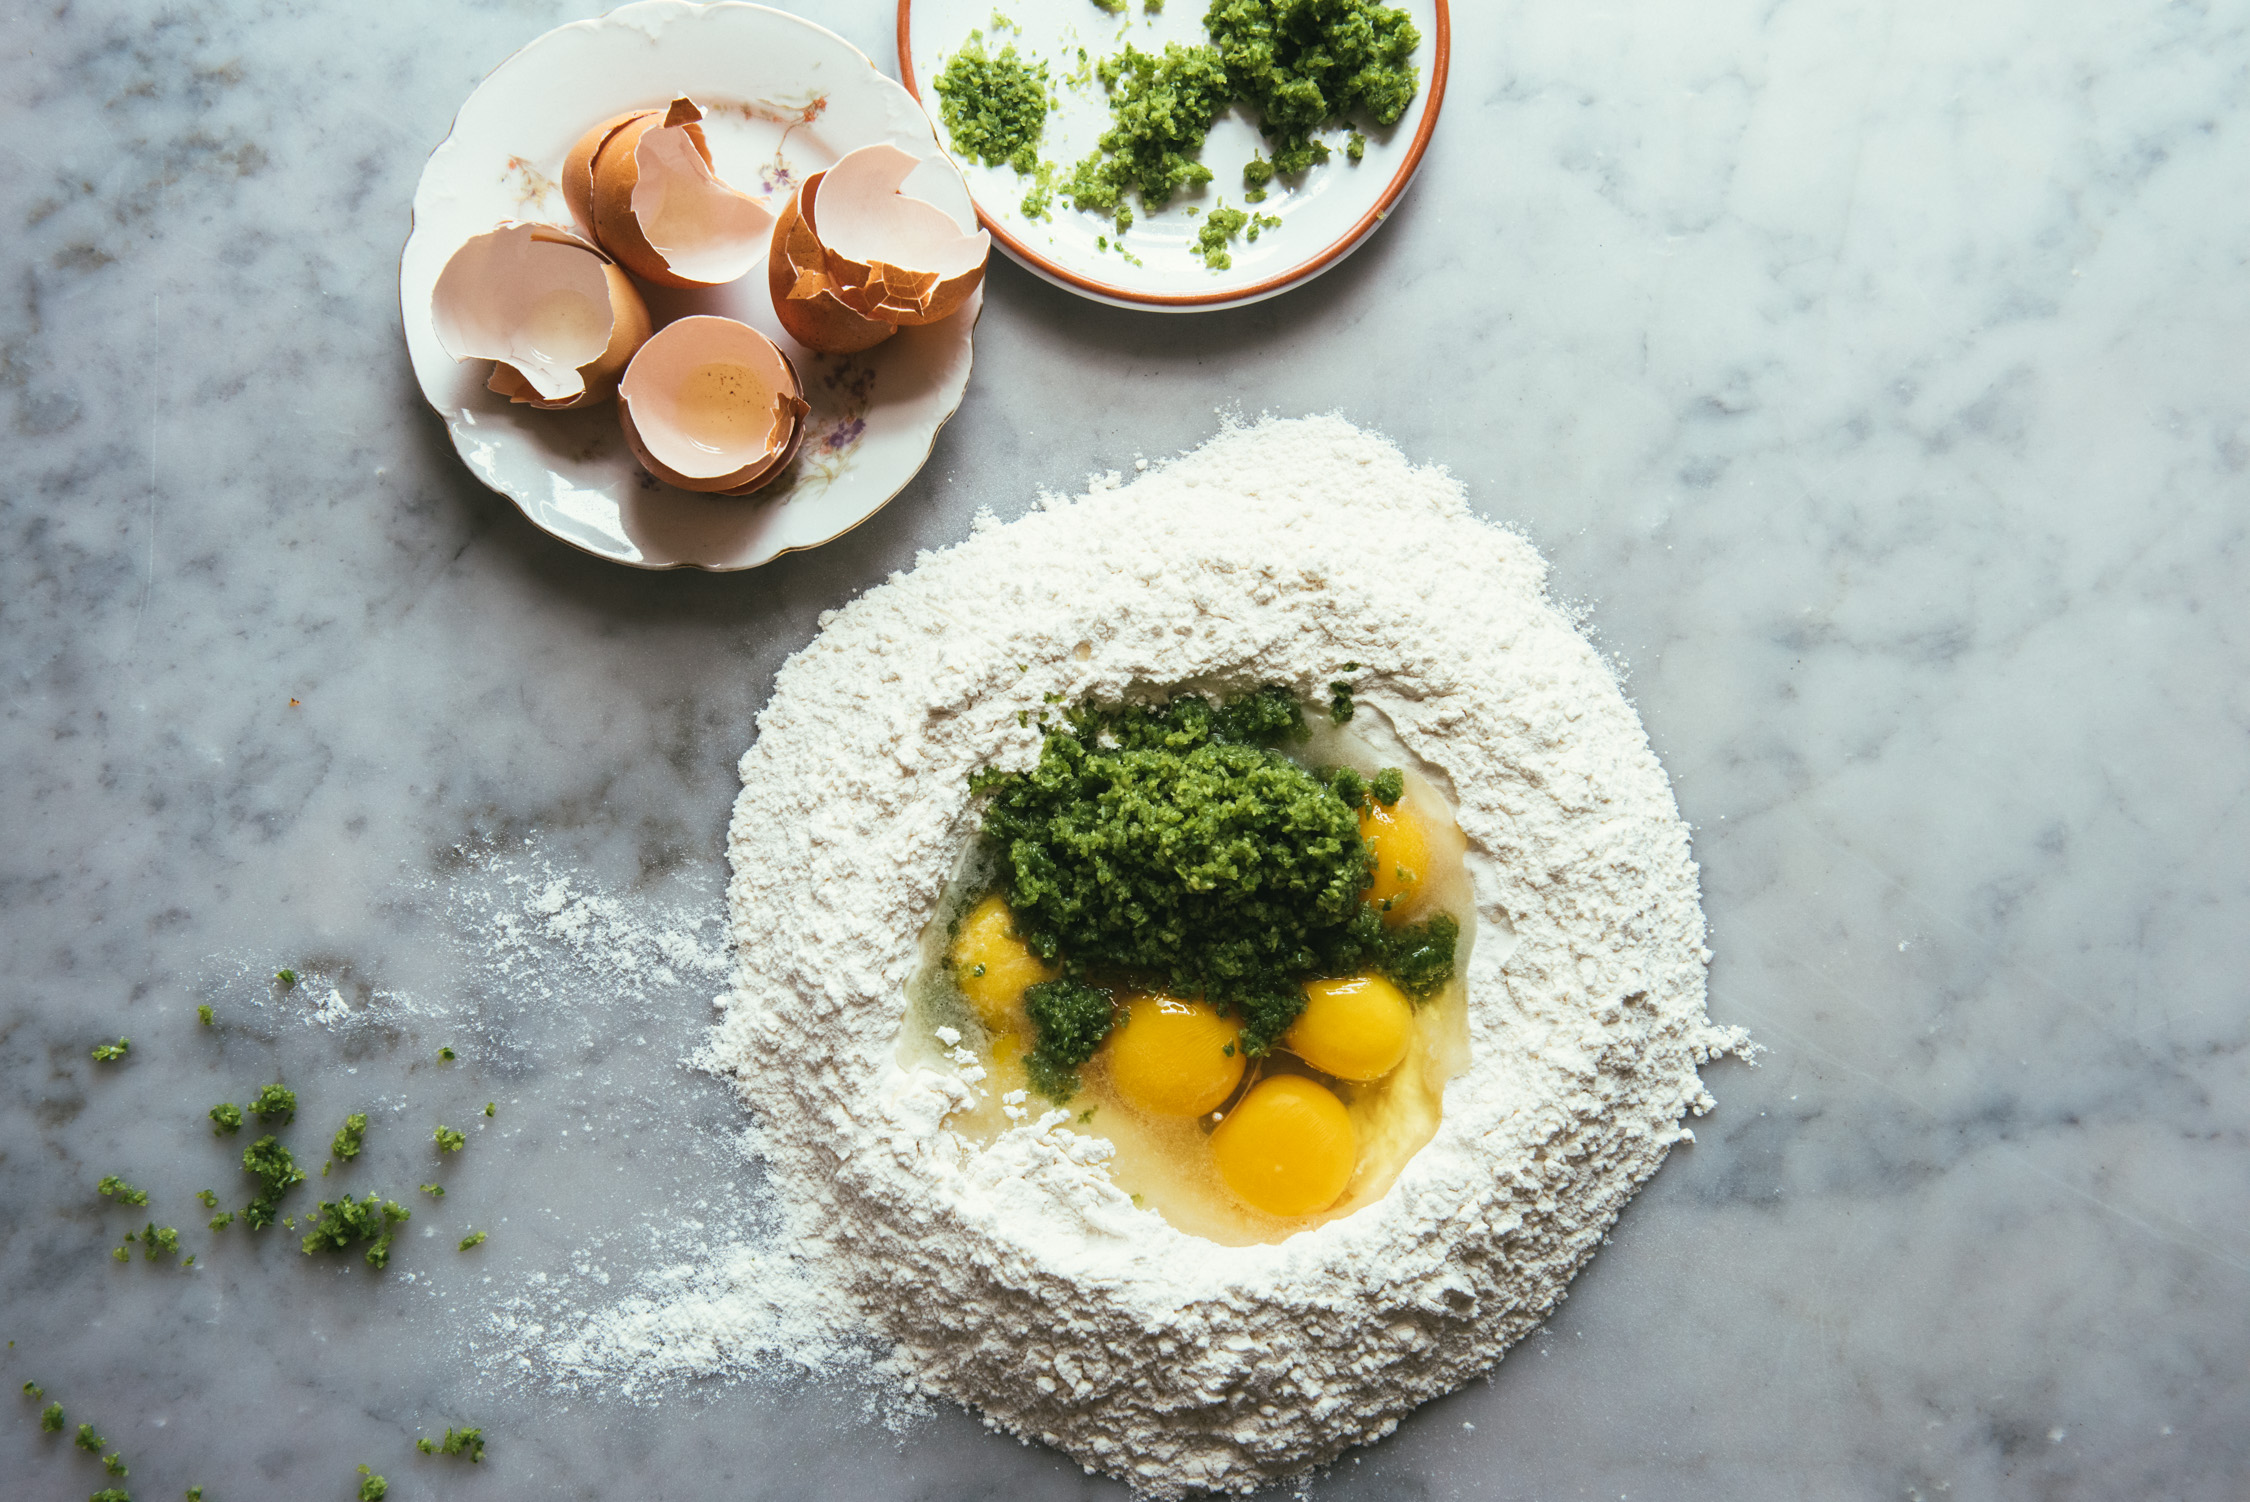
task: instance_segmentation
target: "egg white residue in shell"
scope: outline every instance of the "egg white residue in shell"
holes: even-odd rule
[[[608,257],[580,237],[550,225],[517,222],[471,238],[450,258],[432,290],[433,327],[442,346],[455,360],[497,362],[489,388],[516,401],[549,408],[577,407],[608,399],[633,355],[650,334],[651,318],[640,293]]]

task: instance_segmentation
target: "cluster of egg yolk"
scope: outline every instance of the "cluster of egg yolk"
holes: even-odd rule
[[[1325,1211],[1343,1194],[1357,1165],[1357,1136],[1344,1102],[1324,1084],[1300,1074],[1275,1074],[1256,1080],[1212,1130],[1208,1143],[1221,1177],[1243,1202],[1275,1216],[1296,1217]],[[1109,1084],[1123,1104],[1151,1116],[1189,1118],[1215,1113],[1236,1095],[1247,1068],[1240,1023],[1205,1002],[1140,991],[1124,991],[1103,1052]],[[1278,1044],[1313,1069],[1339,1080],[1365,1084],[1382,1079],[1403,1062],[1414,1041],[1414,1009],[1404,993],[1380,974],[1305,981],[1306,1006]],[[1016,1053],[1026,1026],[1021,1004],[1025,989],[1060,973],[1027,949],[1001,896],[988,894],[962,919],[950,951],[956,982],[994,1039],[996,1058]],[[1368,802],[1360,816],[1361,833],[1375,856],[1374,880],[1363,896],[1394,926],[1412,910],[1429,858],[1429,838],[1412,812]]]

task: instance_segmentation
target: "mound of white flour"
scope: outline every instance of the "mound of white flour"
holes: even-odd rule
[[[1478,1374],[1545,1317],[1627,1200],[1708,1104],[1696,1066],[1747,1039],[1708,1023],[1697,873],[1666,780],[1610,670],[1545,596],[1543,561],[1523,539],[1475,518],[1456,484],[1336,417],[1231,428],[1188,457],[1005,525],[981,517],[972,537],[823,618],[820,636],[783,668],[749,754],[731,830],[734,981],[711,1050],[761,1119],[774,1182],[809,1266],[881,1336],[899,1376],[1164,1498],[1200,1488],[1246,1490],[1387,1434],[1411,1407]],[[1447,1090],[1443,1126],[1379,1204],[1276,1245],[1224,1248],[1179,1233],[1109,1183],[1103,1143],[1062,1130],[1063,1112],[1025,1121],[979,1151],[945,1126],[971,1088],[955,1075],[895,1062],[916,941],[977,822],[966,778],[981,765],[1030,765],[1039,739],[1018,715],[1050,701],[1284,683],[1313,703],[1338,676],[1354,678],[1364,724],[1386,725],[1458,807],[1480,915],[1468,976],[1472,1064]]]

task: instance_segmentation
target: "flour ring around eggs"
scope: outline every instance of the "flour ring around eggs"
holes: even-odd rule
[[[782,668],[748,754],[730,832],[736,976],[709,1049],[755,1115],[787,1226],[839,1301],[877,1333],[888,1370],[1156,1497],[1252,1489],[1387,1435],[1413,1407],[1485,1371],[1548,1314],[1630,1197],[1711,1103],[1697,1066],[1750,1044],[1706,1018],[1703,926],[1688,833],[1640,724],[1607,665],[1545,593],[1545,565],[1527,541],[1478,517],[1448,475],[1411,465],[1387,442],[1331,417],[1229,427],[1203,448],[1122,485],[1112,476],[1006,524],[981,515],[970,537],[822,617],[820,634]],[[1353,679],[1364,736],[1445,793],[1467,838],[1478,933],[1466,974],[1470,1065],[1445,1087],[1443,1123],[1379,1201],[1275,1243],[1223,1247],[1176,1229],[1110,1181],[1105,1143],[1036,1102],[985,1147],[948,1124],[976,1098],[968,1064],[902,1064],[898,1046],[921,935],[978,828],[971,772],[1033,764],[1042,705],[1281,685],[1316,705],[1339,676]]]

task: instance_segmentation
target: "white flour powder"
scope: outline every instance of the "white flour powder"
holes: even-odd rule
[[[1748,1041],[1706,1020],[1703,930],[1688,836],[1636,716],[1599,657],[1545,597],[1543,562],[1522,538],[1476,519],[1453,482],[1335,417],[1231,428],[1194,455],[1003,526],[983,516],[972,537],[823,619],[821,636],[783,668],[749,754],[731,832],[735,980],[710,1050],[758,1116],[795,1263],[875,1332],[899,1376],[1164,1498],[1201,1488],[1246,1490],[1387,1434],[1411,1407],[1480,1373],[1549,1313],[1615,1216],[1709,1101],[1696,1066]],[[1030,765],[1039,740],[1017,717],[1045,700],[1282,683],[1316,703],[1351,660],[1365,727],[1389,732],[1457,806],[1475,886],[1480,930],[1467,972],[1472,1063],[1447,1089],[1443,1127],[1377,1205],[1275,1244],[1225,1249],[1179,1233],[1110,1184],[1104,1143],[1063,1130],[1060,1111],[1022,1122],[979,1151],[945,1126],[971,1090],[958,1076],[895,1062],[916,941],[976,824],[966,776],[985,764]]]

